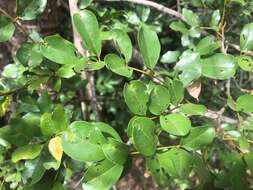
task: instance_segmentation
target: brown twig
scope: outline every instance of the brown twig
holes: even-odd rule
[[[168,14],[177,18],[181,20],[185,21],[185,19],[181,13],[174,10],[166,7],[162,5],[152,1],[146,0],[101,0],[99,1],[106,2],[128,2],[142,5],[152,7],[166,14]]]

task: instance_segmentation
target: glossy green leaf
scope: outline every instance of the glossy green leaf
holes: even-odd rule
[[[164,116],[160,116],[160,122],[162,129],[169,133],[173,135],[182,136],[184,136],[188,134],[191,128],[191,121],[186,117],[180,114],[174,113]]]
[[[155,31],[152,30],[149,26],[143,25],[142,25],[138,33],[138,43],[141,54],[144,61],[145,66],[151,69],[153,69],[157,63],[158,60],[160,55],[161,48],[160,44],[159,39]],[[152,45],[152,49],[151,47]]]
[[[62,143],[63,151],[73,159],[80,161],[98,161],[104,159],[105,157],[101,147],[101,145],[105,143],[107,141],[106,140],[99,128],[90,123],[83,121],[78,121],[74,122],[69,126],[70,130],[69,132],[65,132],[62,137]]]
[[[74,14],[73,19],[76,30],[77,30],[81,37],[85,46],[86,47],[93,53],[98,56],[100,56],[101,51],[102,41],[101,43],[100,31],[97,19],[95,15],[90,11],[86,10],[83,10],[78,13]]]
[[[78,59],[76,56],[75,52],[75,48],[73,44],[65,39],[58,35],[52,35],[54,36],[49,36],[44,39],[44,41],[45,43],[41,45],[40,50],[41,48],[41,53],[48,59],[56,63],[61,64],[71,65],[75,65]]]
[[[30,145],[26,145],[18,148],[13,152],[12,157],[11,159],[13,163],[20,161],[18,160],[23,160],[34,159],[38,156],[39,156],[40,153],[42,149],[42,146],[37,144],[28,144]]]
[[[228,79],[231,77],[233,77],[236,71],[236,63],[234,57],[230,55],[225,55],[221,53],[218,53],[206,59],[204,59],[201,61],[202,67],[202,72],[203,76],[213,79],[223,80]]]
[[[219,23],[221,18],[220,11],[221,10],[215,10],[212,14],[211,21],[210,22],[210,26],[217,30],[218,28]]]
[[[195,51],[199,53],[201,55],[207,55],[212,53],[217,49],[220,47],[220,43],[216,41],[215,42],[215,38],[211,36],[208,36],[206,37],[201,40],[200,41],[195,48]]]
[[[167,83],[167,85],[171,95],[171,103],[175,105],[179,104],[184,98],[184,90],[183,83],[181,81],[177,80],[169,80]]]
[[[128,126],[130,135],[130,138],[132,135],[134,145],[138,151],[142,154],[146,156],[150,156],[154,154],[156,150],[156,145],[157,141],[155,133],[155,124],[151,119],[144,117],[135,117],[133,121],[129,123],[130,125]]]
[[[173,63],[177,61],[180,55],[180,52],[178,51],[168,51],[163,55],[162,56],[160,61],[163,63]]]
[[[0,15],[0,42],[4,42],[9,40],[13,35],[15,31],[15,26],[7,17]]]
[[[188,34],[189,32],[186,26],[183,22],[179,21],[175,21],[170,24],[170,28],[175,31],[181,32],[183,34]]]
[[[182,72],[179,76],[181,82],[186,86],[190,85],[192,81],[199,78],[201,75],[201,71],[200,56],[198,53],[188,52],[184,52],[180,59],[177,63],[175,67],[175,70],[179,72],[179,71]]]
[[[170,99],[171,99],[170,95],[170,91],[165,87],[161,85],[156,85],[153,89],[150,96],[149,110],[152,114],[159,115],[166,110],[170,103]]]
[[[236,101],[236,107],[237,111],[241,111],[247,113],[252,113],[253,111],[253,95],[247,94],[240,96]]]
[[[45,113],[41,116],[40,123],[41,131],[44,136],[48,136],[49,137],[58,132],[56,131],[58,130],[56,130],[52,120],[52,117],[50,113]]]
[[[170,150],[162,153],[157,154],[157,157],[159,161],[161,166],[170,176],[178,178],[184,178],[188,176],[191,170],[192,164],[192,156],[187,152],[185,150],[173,148],[173,149]]]
[[[99,62],[93,62],[86,64],[85,63],[84,69],[87,70],[93,71],[102,69],[105,65],[106,64],[102,61],[97,61]]]
[[[107,159],[116,164],[123,165],[126,161],[128,154],[128,149],[126,145],[121,142],[118,141],[111,138],[110,138],[108,143],[102,145],[102,149],[104,154]]]
[[[57,69],[56,76],[63,78],[66,78],[67,79],[72,77],[76,74],[74,70],[72,65],[65,65],[61,66],[58,70]]]
[[[215,136],[215,129],[212,127],[207,127],[204,126],[200,127],[195,127],[191,128],[189,135],[182,137],[180,144],[190,149],[199,149],[206,145],[211,144]]]
[[[246,56],[242,55],[243,56],[239,56],[237,59],[237,62],[240,68],[245,71],[252,72],[253,72],[253,60],[250,56]]]
[[[16,10],[17,16],[18,16],[23,20],[32,20],[38,17],[45,9],[47,4],[47,0],[16,0]]]
[[[200,22],[199,18],[197,14],[193,13],[193,11],[189,10],[184,8],[182,12],[183,15],[185,19],[188,24],[194,27],[199,26]]]
[[[83,189],[88,190],[107,190],[111,188],[118,180],[120,177],[123,170],[123,166],[116,164],[114,164],[106,159],[100,162],[96,163],[95,163],[89,168],[85,174],[85,183],[83,183]]]
[[[115,29],[111,32],[113,32],[113,38],[116,44],[117,44],[120,51],[124,56],[127,63],[128,62],[129,62],[132,56],[132,52],[133,50],[131,40],[128,35],[124,30],[119,29]]]
[[[148,90],[146,84],[140,81],[134,80],[136,81],[131,81],[131,82],[127,84],[127,83],[125,84],[123,92],[124,98],[127,105],[131,112],[138,115],[146,115],[147,109],[148,108],[147,105],[149,99],[149,95],[147,91]]]
[[[204,115],[207,110],[207,109],[204,105],[189,103],[185,104],[184,104],[179,108],[180,112],[185,113],[183,114],[194,115]]]
[[[124,59],[121,58],[115,54],[108,54],[107,56],[106,54],[105,60],[104,60],[107,67],[111,70],[117,74],[130,78],[132,76],[133,70],[129,67],[127,65]]]
[[[84,9],[88,7],[89,5],[90,7],[90,3],[91,4],[93,0],[79,0],[79,7],[80,9]]]
[[[253,23],[248,23],[250,24],[246,24],[243,28],[240,35],[240,48],[242,51],[246,51],[253,50]]]

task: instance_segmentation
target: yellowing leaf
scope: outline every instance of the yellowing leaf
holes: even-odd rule
[[[3,100],[0,100],[0,117],[3,117],[5,114],[7,109],[10,104],[10,96],[6,96],[6,98],[5,96]]]
[[[63,149],[61,143],[61,138],[59,136],[52,138],[49,142],[48,147],[49,151],[54,158],[58,161],[61,161],[62,156],[63,152]]]

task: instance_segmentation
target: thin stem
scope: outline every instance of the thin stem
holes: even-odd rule
[[[162,80],[151,73],[137,68],[131,67],[130,68],[137,72],[141,73],[151,78],[155,79],[161,83],[164,83],[164,81],[162,81]]]
[[[0,7],[0,13],[4,15],[11,20],[12,23],[16,25],[16,26],[23,35],[27,37],[34,43],[35,43],[34,39],[30,37],[29,33],[28,33],[24,27],[19,23],[19,18],[17,17],[14,18],[3,9]]]
[[[156,151],[163,150],[174,148],[179,148],[182,146],[180,145],[171,145],[169,146],[159,147],[155,150],[158,150]],[[137,155],[141,153],[137,151],[132,151],[134,152],[130,152],[130,155]]]

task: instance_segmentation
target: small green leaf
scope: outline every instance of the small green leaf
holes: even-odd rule
[[[49,137],[56,133],[57,133],[57,132],[54,125],[53,124],[52,117],[50,113],[44,113],[41,117],[40,121],[40,125],[41,129],[43,135]]]
[[[188,24],[194,27],[199,26],[200,22],[199,18],[197,14],[193,13],[193,11],[189,10],[184,8],[182,12],[183,15],[185,19]]]
[[[76,29],[80,35],[82,39],[84,44],[89,50],[90,51],[99,57],[101,53],[102,41],[101,41],[99,25],[96,17],[91,11],[85,10],[83,10],[78,13],[74,14],[73,18],[74,24]]]
[[[10,20],[10,19],[4,16],[0,15],[0,42],[4,42],[9,40],[13,35],[15,31],[15,26]]]
[[[212,15],[210,23],[210,26],[216,30],[218,29],[218,26],[221,18],[220,11],[221,10],[215,10]]]
[[[243,56],[239,56],[237,59],[237,62],[240,68],[245,71],[252,72],[253,72],[253,59],[249,56],[241,55]]]
[[[195,51],[199,53],[201,55],[207,55],[212,53],[217,49],[220,47],[220,43],[216,41],[215,41],[214,37],[210,36],[206,36],[208,37],[203,38],[197,45],[195,48]]]
[[[83,186],[82,184],[83,189],[88,190],[107,190],[111,188],[118,180],[120,177],[123,170],[123,166],[116,164],[111,163],[111,162],[105,159],[106,160],[100,161],[102,162],[95,163],[88,169],[84,176],[85,176]]]
[[[228,79],[231,77],[233,77],[236,71],[236,63],[234,57],[230,55],[225,55],[221,53],[218,53],[206,59],[204,59],[201,61],[202,67],[202,72],[203,76],[213,79],[223,80]]]
[[[189,31],[183,22],[179,21],[175,21],[170,24],[170,28],[175,31],[181,32],[183,34],[188,34],[189,32]]]
[[[133,122],[129,122],[129,127],[128,125],[129,130],[128,132],[133,134],[130,134],[130,138],[132,135],[134,145],[139,152],[145,156],[150,156],[154,154],[156,150],[156,146],[157,140],[155,133],[155,124],[151,119],[144,117],[136,117],[131,121]]]
[[[45,9],[47,4],[47,0],[16,0],[16,10],[17,16],[21,18],[23,20],[32,20],[38,17]]]
[[[183,83],[181,81],[177,80],[169,80],[167,83],[167,85],[171,95],[171,103],[175,105],[179,104],[184,98],[184,90]]]
[[[187,178],[191,170],[192,164],[192,156],[187,152],[185,150],[173,148],[173,149],[170,150],[156,155],[159,161],[162,168],[171,176],[177,178]]]
[[[163,129],[167,132],[173,135],[182,136],[184,136],[188,134],[191,128],[191,122],[188,118],[183,116],[183,115],[175,113],[170,114],[165,116],[160,116],[160,122],[162,129]]]
[[[77,62],[78,58],[75,53],[75,48],[73,44],[65,39],[58,35],[52,35],[54,36],[49,36],[44,39],[45,44],[42,44],[40,48],[43,55],[44,56],[48,59],[56,63],[61,64],[71,65],[73,66]]]
[[[104,153],[106,158],[112,162],[116,164],[123,165],[126,161],[128,153],[128,149],[126,145],[121,142],[118,141],[111,138],[109,138],[109,143],[103,144],[102,147],[103,153]]]
[[[124,30],[119,29],[115,29],[111,32],[113,32],[113,38],[117,45],[118,45],[120,52],[124,55],[126,62],[129,62],[132,56],[132,45],[131,40],[128,35]]]
[[[243,28],[240,35],[240,49],[243,51],[248,51],[253,50],[253,23],[248,23],[250,24],[246,24]]]
[[[180,56],[180,52],[178,51],[169,51],[167,52],[163,55],[162,56],[160,61],[163,63],[172,63],[177,61],[179,56]]]
[[[91,4],[93,0],[79,0],[79,7],[80,9],[84,9],[88,7],[89,5],[90,7],[90,3]]]
[[[247,113],[252,113],[253,111],[253,95],[247,94],[240,96],[236,101],[236,107],[237,111],[241,111]]]
[[[159,39],[155,31],[152,30],[149,26],[143,25],[142,25],[138,33],[138,43],[142,57],[144,61],[145,66],[146,66],[151,69],[153,69],[157,63],[158,60],[160,55],[161,48],[160,44]],[[152,45],[152,49],[151,47]]]
[[[180,144],[184,146],[185,147],[192,149],[199,149],[206,145],[211,144],[215,136],[215,129],[212,127],[207,127],[203,126],[201,127],[197,127],[191,128],[189,135],[186,136],[181,138]]]
[[[185,104],[184,104],[179,108],[180,112],[185,113],[183,114],[194,115],[204,115],[207,110],[207,109],[204,105],[189,103]]]
[[[201,75],[201,71],[200,56],[198,53],[188,52],[184,52],[180,59],[177,63],[175,67],[175,70],[179,72],[180,71],[182,72],[179,76],[181,82],[186,86],[190,85],[193,80],[198,79]]]
[[[161,85],[156,85],[153,89],[151,93],[150,98],[149,110],[152,114],[156,115],[160,115],[162,112],[166,110],[169,105],[170,101],[170,91],[165,87]]]
[[[37,144],[32,145],[31,143],[30,145],[26,145],[18,148],[13,152],[12,157],[12,162],[16,163],[17,162],[20,160],[22,160],[35,159],[40,153],[42,149],[42,146]]]
[[[147,109],[147,105],[149,98],[148,90],[146,84],[140,81],[134,80],[136,81],[132,81],[128,84],[126,83],[124,87],[123,94],[125,101],[128,107],[132,113],[139,115],[146,115]]]
[[[127,65],[124,59],[123,59],[119,57],[115,54],[108,54],[107,56],[106,54],[105,60],[104,60],[107,67],[111,70],[117,74],[130,78],[132,76],[133,70],[129,67]]]

